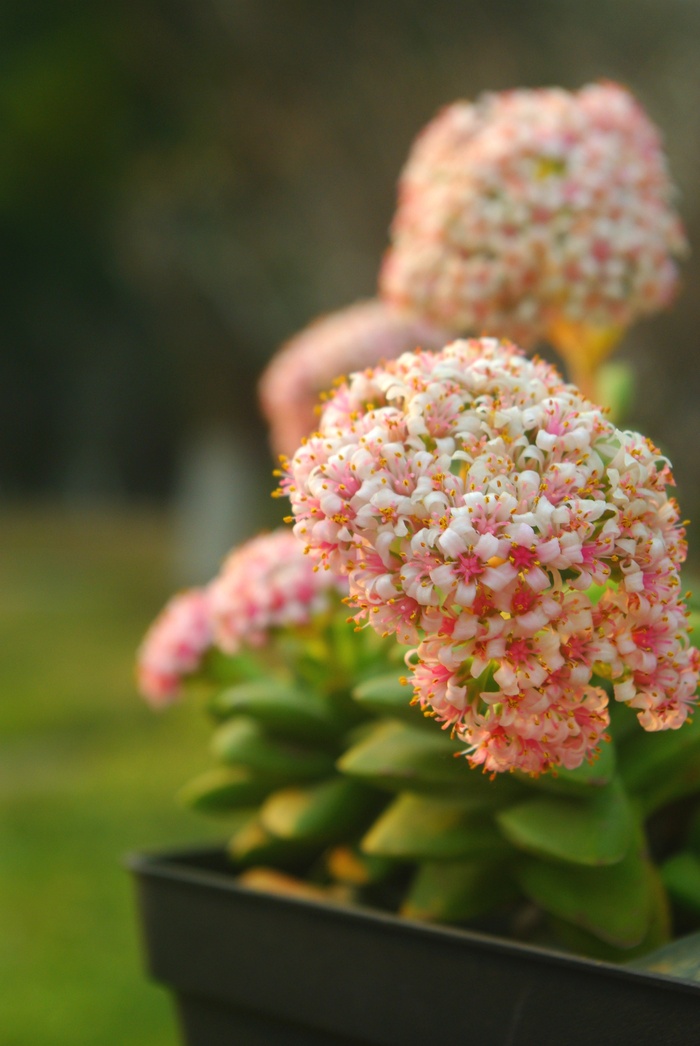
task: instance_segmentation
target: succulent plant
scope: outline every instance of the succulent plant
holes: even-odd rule
[[[671,936],[668,888],[686,902],[698,868],[693,849],[678,853],[688,816],[682,802],[700,791],[700,720],[692,720],[700,664],[678,575],[687,551],[678,506],[667,494],[671,468],[649,440],[617,429],[601,411],[541,360],[528,360],[513,344],[477,339],[452,343],[439,353],[415,352],[353,376],[329,395],[318,428],[283,469],[282,488],[290,497],[297,524],[250,541],[232,554],[208,588],[176,597],[153,626],[140,651],[139,676],[144,694],[159,705],[175,697],[185,678],[209,682],[215,766],[184,788],[182,798],[197,809],[226,816],[231,860],[250,882],[386,905],[410,917],[455,923],[496,916],[512,931],[617,960],[652,950]]]
[[[259,648],[244,644],[229,654],[213,639],[179,681],[197,692],[212,720],[211,766],[181,790],[180,800],[197,810],[221,819],[233,870],[249,884],[389,908],[412,918],[455,924],[491,922],[509,933],[618,961],[653,949],[671,936],[668,894],[652,852],[672,853],[662,872],[674,897],[681,897],[698,857],[672,850],[687,819],[682,800],[700,791],[700,719],[680,730],[653,735],[637,731],[633,719],[617,708],[596,762],[534,777],[519,771],[491,776],[473,769],[461,755],[465,746],[413,703],[411,687],[401,677],[406,648],[367,629],[357,631],[336,589],[328,589],[328,601],[304,622],[272,628]],[[278,534],[256,540],[272,546],[280,540]],[[141,661],[146,661],[154,638],[144,644]],[[216,614],[212,611],[211,637],[217,634]],[[171,625],[170,640],[183,648]],[[697,884],[692,894],[696,908],[700,894]]]

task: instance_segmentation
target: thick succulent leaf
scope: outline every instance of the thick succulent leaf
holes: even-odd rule
[[[270,793],[270,783],[257,778],[247,767],[232,766],[216,768],[205,772],[189,782],[178,792],[178,798],[181,803],[199,811],[215,814],[227,814],[232,810],[258,803]]]
[[[431,717],[426,717],[417,705],[412,705],[413,691],[411,686],[401,680],[398,667],[394,672],[375,676],[366,680],[354,688],[352,692],[353,697],[358,704],[372,714],[394,718],[407,722],[414,727],[435,730],[437,726]]]
[[[403,658],[405,651],[396,641],[395,636],[389,639],[380,637],[373,629],[359,628],[342,613],[333,613],[330,618],[328,632],[335,668],[346,680],[354,683],[363,678],[386,671],[391,666],[395,665],[397,677],[403,667]],[[328,658],[325,658],[323,667],[327,679]]]
[[[267,832],[260,822],[257,811],[231,835],[227,848],[230,855],[239,865],[264,864],[287,868],[297,866],[300,861],[305,861],[313,857],[313,849],[306,844],[273,836]]]
[[[639,735],[640,726],[634,710],[616,701],[609,681],[599,680],[596,676],[591,682],[602,686],[605,682],[609,691],[609,698],[608,709],[610,721],[608,731],[615,743],[617,749],[624,745],[629,737]]]
[[[340,844],[328,851],[325,860],[326,866],[331,877],[336,881],[356,887],[362,887],[382,882],[403,865],[395,860],[363,853],[355,846]]]
[[[700,857],[700,803],[693,803],[693,812],[687,825],[685,842],[688,849]]]
[[[637,959],[632,964],[633,968],[676,978],[700,984],[700,933],[693,933],[665,945],[649,954]]]
[[[212,647],[204,655],[198,675],[218,685],[235,684],[250,680],[262,679],[269,670],[260,659],[250,652],[241,652],[235,655],[227,655],[217,647]]]
[[[535,789],[561,795],[586,795],[593,789],[605,787],[613,780],[616,770],[616,757],[615,744],[611,741],[601,743],[599,756],[592,762],[585,762],[573,771],[561,767],[555,772],[551,772],[532,777],[519,772],[516,775],[519,780]]]
[[[575,953],[611,962],[628,964],[633,960],[658,948],[668,942],[671,930],[670,915],[667,895],[656,869],[651,864],[649,868],[651,899],[651,915],[647,932],[640,942],[629,947],[621,948],[612,944],[572,923],[552,916],[549,921],[561,944]]]
[[[421,865],[404,899],[400,914],[412,918],[449,923],[464,921],[495,910],[518,897],[517,889],[509,875],[505,865],[499,865],[489,861],[470,860],[429,862]]]
[[[271,834],[286,839],[318,843],[331,843],[357,836],[377,813],[383,800],[375,791],[347,778],[335,777],[313,786],[283,789],[272,794],[262,806],[260,814],[261,825]]]
[[[700,915],[700,857],[687,849],[675,854],[665,862],[661,870],[662,878],[671,898],[683,907]]]
[[[344,886],[323,887],[305,880],[268,867],[255,866],[244,871],[237,878],[238,884],[250,889],[286,897],[291,897],[325,903],[334,902],[346,904],[354,901],[351,892]]]
[[[647,815],[677,798],[700,792],[700,714],[676,730],[648,733],[641,730],[627,738],[619,749],[619,771],[627,788],[639,802]]]
[[[529,799],[500,811],[497,815],[497,821],[506,838],[517,848],[535,855],[571,863],[591,866],[616,864],[625,856],[631,844],[635,827],[635,817],[626,793],[618,781],[614,780],[608,787],[596,789],[588,798],[574,797],[545,796]]]
[[[647,935],[652,920],[655,898],[655,885],[649,861],[642,856],[638,847],[632,847],[624,859],[614,865],[595,868],[547,862],[531,858],[521,863],[516,872],[517,878],[525,894],[546,911],[579,927],[616,948],[630,948],[641,943]]]
[[[482,794],[489,796],[494,803],[520,792],[518,786],[506,778],[491,780],[485,775],[471,769],[466,759],[458,757],[464,745],[455,741],[435,723],[432,731],[412,727],[395,720],[382,721],[365,733],[362,740],[348,750],[337,763],[342,773],[390,791],[411,791],[477,795]]]
[[[409,860],[449,860],[502,855],[511,849],[495,825],[490,807],[478,799],[473,800],[445,799],[406,793],[397,797],[380,816],[361,841],[361,848],[365,853]]]
[[[247,766],[260,777],[275,782],[290,782],[314,779],[330,775],[334,768],[334,757],[327,751],[313,748],[289,741],[284,741],[271,737],[259,722],[246,716],[237,716],[221,725],[214,734],[211,745],[213,754],[222,762]]]
[[[289,681],[273,677],[239,684],[221,691],[212,698],[210,705],[212,713],[218,718],[226,718],[241,714],[254,718],[269,730],[280,736],[302,741],[323,741],[335,739],[344,727],[344,722],[340,722],[328,702],[312,690],[304,691]]]

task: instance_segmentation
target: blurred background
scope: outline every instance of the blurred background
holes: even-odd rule
[[[637,394],[628,422],[658,443],[674,463],[683,512],[690,517],[691,571],[700,568],[700,467],[698,432],[700,285],[700,0],[468,0],[371,4],[365,0],[135,0],[98,4],[91,0],[5,0],[0,11],[0,217],[4,289],[0,323],[0,521],[2,544],[0,611],[6,636],[0,723],[0,895],[13,898],[2,916],[0,971],[10,1009],[0,1023],[0,1043],[15,1046],[175,1043],[168,1002],[142,977],[128,881],[118,862],[126,849],[216,837],[217,829],[176,808],[172,795],[187,776],[206,765],[206,727],[198,710],[182,706],[156,718],[135,697],[131,664],[141,634],[175,586],[208,581],[228,548],[281,518],[281,505],[270,500],[272,460],[256,405],[255,382],[277,346],[319,314],[372,295],[394,205],[397,176],[415,135],[443,104],[488,90],[557,84],[573,89],[600,77],[625,82],[662,129],[693,253],[684,266],[684,289],[673,309],[630,330],[619,354],[636,372]]]

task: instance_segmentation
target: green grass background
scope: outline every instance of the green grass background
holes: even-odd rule
[[[0,617],[4,654],[0,661],[0,1044],[4,1046],[171,1046],[178,1041],[175,1019],[165,990],[148,981],[143,967],[132,885],[122,861],[128,851],[215,839],[222,830],[177,806],[173,795],[187,778],[207,765],[208,728],[201,709],[185,703],[156,714],[137,697],[133,680],[133,653],[147,625],[172,591],[165,520],[132,513],[120,517],[28,509],[0,515]]]

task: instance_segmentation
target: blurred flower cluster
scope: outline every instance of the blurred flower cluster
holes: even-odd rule
[[[260,381],[260,403],[270,427],[270,442],[274,452],[290,455],[315,427],[319,400],[338,376],[418,348],[440,349],[449,339],[445,332],[378,299],[356,303],[335,313],[320,318],[287,342],[275,356]]]
[[[255,538],[231,553],[218,576],[205,588],[188,590],[172,598],[148,631],[138,654],[138,686],[145,698],[154,705],[166,704],[180,696],[184,680],[198,672],[208,651],[215,647],[232,655],[247,647],[264,647],[275,630],[306,625],[327,611],[333,594],[347,589],[341,578],[330,573],[318,573],[309,559],[299,555],[299,545],[290,529],[280,529],[272,533]]]
[[[186,802],[226,817],[232,861],[247,881],[377,903],[413,916],[457,922],[495,911],[516,913],[535,904],[534,937],[617,960],[652,949],[671,934],[670,895],[700,916],[700,888],[690,892],[677,860],[699,862],[688,798],[700,792],[700,732],[692,722],[700,665],[680,576],[687,549],[670,464],[649,439],[622,428],[592,397],[602,362],[627,324],[671,302],[685,245],[658,132],[627,90],[600,83],[573,94],[557,89],[507,92],[447,107],[419,136],[399,183],[399,203],[375,298],[319,319],[283,346],[262,377],[259,392],[273,447],[283,453],[278,494],[291,502],[290,526],[252,539],[234,551],[208,586],[175,597],[151,627],[138,654],[138,686],[152,705],[166,704],[188,687],[202,692],[216,726],[212,748],[216,766],[183,789]],[[546,339],[561,353],[577,386],[505,338],[529,348]]]
[[[546,337],[579,373],[606,354],[631,322],[670,303],[679,278],[675,259],[686,252],[685,233],[673,206],[674,194],[658,132],[631,94],[614,83],[589,85],[576,94],[557,89],[522,90],[486,95],[473,104],[457,103],[444,109],[420,135],[400,179],[399,204],[379,284],[386,299],[428,317],[452,331],[506,335],[526,347]]]

